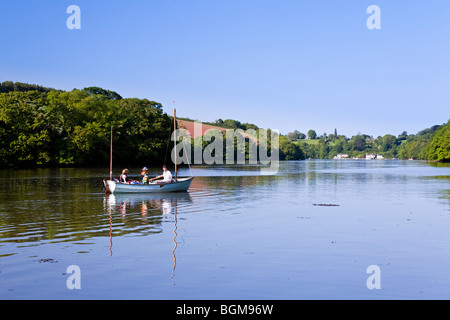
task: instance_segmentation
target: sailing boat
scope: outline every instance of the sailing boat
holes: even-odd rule
[[[110,166],[110,180],[104,179],[103,182],[105,186],[105,194],[116,193],[155,193],[176,192],[187,191],[194,177],[190,176],[191,177],[179,178],[177,176],[177,156],[176,145],[177,141],[176,136],[176,111],[174,108],[174,121],[175,139],[174,143],[175,149],[175,177],[171,183],[160,185],[154,182],[150,182],[149,184],[130,184],[117,182],[112,179],[112,128],[111,131],[111,143]]]

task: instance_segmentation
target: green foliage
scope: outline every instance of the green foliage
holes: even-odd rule
[[[123,98],[117,93],[113,91],[102,89],[104,88],[96,87],[88,87],[83,89],[83,91],[84,91],[90,95],[99,95],[103,96],[108,99],[117,100],[119,100]]]
[[[12,91],[0,94],[0,166],[30,166],[43,165],[48,166],[71,165],[94,166],[107,164],[109,159],[111,125],[114,129],[114,163],[140,164],[144,163],[148,165],[153,162],[163,162],[171,128],[172,123],[169,117],[163,113],[161,104],[145,99],[122,99],[112,91],[98,88],[91,90],[74,90],[70,92],[52,90],[47,92],[31,91]]]
[[[292,142],[287,138],[284,136],[279,136],[279,150],[280,160],[303,160],[305,159],[305,155],[303,151],[300,147],[300,146]]]
[[[22,92],[34,91],[43,92],[48,92],[54,89],[41,86],[33,84],[29,84],[25,83],[8,81],[3,81],[5,82],[0,83],[0,93],[17,92],[17,91]]]
[[[288,133],[286,137],[287,137],[288,140],[293,141],[298,139],[298,135],[294,132],[289,132],[291,133]]]
[[[46,100],[45,93],[40,93],[36,91],[22,92],[16,91],[0,95],[0,165],[6,165],[13,162],[20,162],[26,165],[30,165],[34,163],[40,164],[48,162],[50,157],[50,133],[48,129],[51,125],[45,111]]]
[[[17,166],[59,166],[63,165],[96,166],[107,166],[109,162],[110,135],[111,127],[114,127],[114,163],[129,166],[164,162],[172,128],[172,120],[167,114],[163,113],[161,104],[147,99],[123,98],[115,92],[97,87],[90,87],[79,90],[75,89],[69,92],[42,87],[37,85],[7,81],[0,84],[0,167]],[[450,161],[450,125],[448,121],[446,125],[432,127],[421,131],[415,135],[408,135],[405,131],[397,137],[388,134],[375,139],[369,135],[359,134],[349,138],[337,134],[336,128],[333,134],[324,134],[318,138],[316,132],[312,129],[308,131],[308,140],[304,140],[306,135],[296,130],[285,136],[279,136],[279,150],[280,160],[301,160],[307,158],[332,158],[339,153],[346,153],[351,157],[361,157],[368,153],[383,154],[385,158],[398,157],[402,159],[427,159],[441,161]],[[245,138],[245,145],[238,144],[235,137],[234,152],[245,150],[245,159],[249,159],[249,148],[259,137],[256,125],[229,119],[218,119],[214,124],[231,129],[256,129],[257,137]],[[202,152],[206,149],[210,141],[203,141]]]
[[[439,161],[446,162],[450,161],[450,121],[449,121],[437,130],[432,136],[431,140],[426,149],[427,156],[429,160],[435,160]]]
[[[271,129],[263,130],[262,138],[256,125],[256,136],[251,135],[246,136],[247,131],[242,130],[232,131],[233,137],[233,142],[232,149],[227,150],[227,131],[220,132],[215,130],[209,130],[204,137],[198,137],[191,140],[191,159],[194,159],[194,152],[197,145],[201,145],[201,153],[205,158],[207,154],[213,158],[217,156],[215,147],[220,148],[223,156],[223,164],[228,160],[235,163],[240,160],[240,155],[244,154],[244,161],[252,160],[261,161],[260,154],[270,157],[273,150],[271,135]],[[279,160],[304,160],[305,156],[303,150],[296,144],[290,141],[284,136],[278,135],[279,143],[278,153],[279,155]],[[215,139],[217,135],[222,138],[218,146],[214,145]],[[263,144],[260,142],[264,141],[265,148],[261,149]],[[250,150],[254,152],[250,158]],[[231,154],[234,158],[227,159]],[[240,136],[240,132],[245,135]],[[255,129],[250,127],[249,129]]]
[[[97,87],[91,87],[80,90],[76,89],[69,92],[49,89],[34,85],[7,82],[2,84],[3,91],[0,95],[0,167],[14,166],[18,167],[33,166],[109,166],[111,127],[113,128],[114,163],[130,166],[165,162],[168,146],[173,123],[170,117],[162,111],[162,104],[145,99],[129,98],[125,99],[115,92]],[[288,160],[293,159],[303,159],[304,155],[300,147],[280,136],[280,158]],[[246,130],[259,128],[255,125],[228,119],[221,122],[225,127]],[[235,155],[245,147],[245,158],[249,159],[249,147],[257,137],[247,138],[244,145],[237,143],[237,137],[234,144]],[[210,143],[204,140],[202,150]]]
[[[403,159],[427,159],[426,149],[431,137],[431,133],[430,135],[425,135],[413,137],[413,136],[406,140],[401,143],[398,149],[398,158]]]
[[[308,138],[311,139],[316,139],[317,135],[315,131],[315,130],[310,129],[307,133]]]
[[[293,131],[295,132],[289,132],[286,137],[291,141],[294,141],[298,139],[305,139],[306,137],[306,135],[305,134],[300,132],[297,130]]]
[[[325,135],[321,136],[319,140],[295,140],[293,134],[289,134],[287,138],[292,140],[302,148],[305,154],[306,158],[312,158],[323,159],[332,158],[340,153],[348,154],[351,157],[364,157],[366,153],[381,154],[386,158],[415,159],[425,159],[443,161],[448,161],[449,145],[448,128],[449,124],[443,126],[436,125],[421,131],[415,135],[409,135],[404,131],[397,137],[389,134],[375,138],[365,134],[358,134],[350,138],[338,134],[335,128],[335,134]]]
[[[240,129],[244,130],[253,129],[257,130],[258,126],[248,123],[242,123],[239,121],[231,119],[221,120],[223,119],[219,119],[212,123],[204,122],[202,123],[218,126],[229,129]]]
[[[358,134],[359,135],[353,136],[351,140],[353,145],[353,149],[356,151],[364,151],[366,148],[366,142],[364,137]]]
[[[405,132],[399,136],[397,143],[399,143],[398,150],[398,158],[403,159],[417,159],[424,160],[428,159],[433,160],[427,154],[427,149],[430,142],[433,136],[436,131],[440,126],[436,125],[429,128],[423,130],[419,132],[415,135],[407,135],[404,137]]]
[[[397,145],[397,139],[395,136],[388,134],[382,137],[381,150],[382,152],[386,152],[394,149]]]

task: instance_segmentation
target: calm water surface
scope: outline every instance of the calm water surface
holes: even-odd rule
[[[276,176],[261,176],[257,166],[210,167],[193,167],[194,180],[188,193],[151,195],[104,195],[101,180],[109,171],[101,169],[0,170],[0,299],[435,299],[450,299],[450,167],[417,161],[309,160],[305,161],[282,162]],[[65,284],[69,276],[66,272],[69,265],[78,265],[81,271],[81,290],[69,290]],[[368,290],[366,283],[370,275],[366,271],[372,264],[380,267],[381,289]],[[138,167],[130,173],[139,174]]]

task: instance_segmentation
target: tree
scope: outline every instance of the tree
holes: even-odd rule
[[[446,162],[450,161],[450,120],[445,125],[439,128],[433,135],[431,140],[426,149],[427,158],[430,160],[434,160],[443,162],[446,161]]]
[[[354,150],[359,151],[364,151],[366,146],[366,143],[364,138],[359,134],[352,138],[353,146]]]
[[[289,132],[286,136],[288,139],[292,141],[300,139],[305,139],[306,137],[307,136],[303,133],[297,130],[292,131],[294,132]]]
[[[296,144],[290,141],[285,137],[280,135],[279,140],[279,150],[280,160],[303,160],[305,159],[305,155],[302,149]]]
[[[258,130],[258,126],[254,125],[256,124],[246,123],[244,123],[240,125],[240,128],[244,130],[252,129],[257,130]]]
[[[402,140],[406,140],[408,135],[406,131],[404,131],[398,136],[398,140],[400,141]]]
[[[108,99],[117,100],[121,100],[122,98],[119,94],[113,91],[108,90],[98,87],[88,87],[81,90],[91,95],[98,95],[103,96]]]
[[[311,129],[312,130],[309,130],[307,134],[309,139],[311,139],[312,140],[317,138],[317,135],[315,131]]]
[[[230,119],[226,119],[223,124],[225,127],[234,129],[241,128],[241,123],[239,121]]]
[[[7,81],[3,81],[5,82],[0,83],[0,93],[15,92],[24,92],[33,91],[44,92],[48,92],[54,89],[32,84],[17,82]]]
[[[430,135],[423,135],[421,136],[417,136],[413,139],[405,141],[398,147],[397,153],[397,157],[401,159],[426,159],[427,157],[426,153],[426,149],[431,137]]]
[[[319,154],[318,154],[320,159],[324,159],[328,158],[329,151],[329,147],[325,140],[322,139],[319,143]]]
[[[115,162],[129,165],[153,162],[163,163],[172,122],[168,116],[163,113],[161,104],[145,99],[118,99],[112,91],[105,92],[107,96],[85,90],[74,89],[70,92],[52,90],[48,92],[14,90],[7,93],[0,93],[0,166],[48,166],[71,165],[103,165],[108,163],[109,153],[110,129],[114,127],[114,154]]]
[[[433,134],[440,126],[439,125],[435,125],[431,127],[423,130],[418,133],[419,137],[421,135]]]
[[[21,164],[30,166],[36,164],[47,164],[50,160],[51,138],[49,130],[52,124],[46,111],[46,94],[36,91],[30,91],[24,92],[18,91],[14,91],[0,95],[0,165],[5,166],[15,164]]]
[[[386,134],[382,139],[381,151],[385,152],[395,148],[397,145],[397,140],[395,136],[388,134]]]
[[[286,137],[287,137],[288,140],[293,141],[298,139],[298,135],[294,132],[289,132]]]

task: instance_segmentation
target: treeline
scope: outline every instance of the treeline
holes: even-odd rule
[[[0,93],[4,93],[16,91],[23,92],[33,91],[44,92],[48,92],[53,90],[55,89],[45,87],[38,85],[25,83],[8,81],[3,81],[5,82],[0,83]]]
[[[195,147],[201,145],[201,153],[203,156],[204,163],[209,164],[209,160],[205,160],[206,157],[217,159],[216,163],[225,163],[230,160],[234,163],[239,163],[242,159],[247,163],[251,163],[251,161],[256,161],[259,163],[264,163],[264,161],[279,160],[305,160],[305,155],[302,149],[294,143],[288,140],[285,136],[279,135],[269,129],[262,129],[263,138],[260,136],[260,132],[257,127],[254,136],[246,135],[247,131],[240,137],[241,133],[232,131],[232,136],[230,137],[234,143],[231,152],[228,148],[227,143],[228,139],[226,131],[218,132],[220,131],[210,130],[202,137],[198,137],[190,140],[191,146],[191,159],[195,159]],[[278,146],[272,142],[272,138],[278,138]],[[216,143],[217,135],[220,135],[220,143]],[[222,159],[216,158],[219,153],[222,155]],[[279,155],[274,155],[275,151]]]
[[[326,159],[330,159],[334,157],[338,154],[347,154],[351,157],[364,157],[366,153],[380,154],[386,158],[412,159],[442,161],[450,161],[450,121],[443,125],[436,125],[421,131],[416,134],[409,134],[404,131],[400,135],[396,136],[389,134],[375,138],[366,134],[358,134],[349,138],[344,135],[338,135],[336,130],[331,134],[317,135],[314,130],[309,130],[307,135],[298,131],[291,132],[287,134],[287,138],[300,146],[303,150],[307,158]]]
[[[114,164],[127,166],[156,165],[169,161],[172,143],[170,138],[173,127],[173,119],[164,112],[160,103],[146,99],[124,98],[116,92],[97,87],[92,87],[69,91],[57,90],[37,85],[7,81],[0,84],[0,167],[73,166],[108,166],[109,162],[111,126],[114,128]],[[367,153],[382,154],[385,158],[416,159],[424,159],[442,161],[450,161],[450,123],[434,126],[414,134],[403,133],[397,136],[389,134],[375,138],[365,134],[359,134],[350,138],[336,133],[319,135],[313,130],[309,130],[307,135],[296,131],[279,136],[279,160],[302,160],[306,158],[326,159],[335,157],[338,153],[346,153],[351,157],[362,157]],[[230,119],[219,119],[210,124],[231,129],[259,129],[257,125]],[[255,139],[245,138],[246,159],[248,159],[249,146]],[[243,147],[235,144],[235,155]],[[202,145],[202,154],[208,145],[205,140]]]
[[[92,87],[69,91],[57,90],[36,85],[8,81],[0,84],[0,167],[73,166],[109,166],[111,127],[114,127],[113,144],[114,164],[127,166],[158,165],[170,160],[171,143],[170,139],[173,128],[172,118],[162,111],[162,104],[147,99],[123,98],[116,92],[97,87]],[[280,156],[281,160],[304,159],[304,154],[299,146],[280,136]],[[248,128],[239,123],[240,128]],[[257,129],[256,124],[251,127]]]
[[[287,137],[283,135],[279,135],[279,156],[280,160],[304,160],[306,157],[305,153],[299,145],[290,141]],[[256,125],[251,123],[241,123],[240,121],[232,119],[228,119],[224,120],[219,118],[214,122],[205,124],[209,124],[229,129],[233,129],[252,130],[257,130],[260,128]],[[246,147],[248,147],[249,140],[246,138]],[[269,132],[267,136],[270,136]]]
[[[45,88],[33,85],[12,84],[8,83],[1,83],[2,93],[0,93],[0,167],[51,166],[108,166],[109,160],[111,126],[114,126],[114,158],[117,163],[123,163],[140,165],[163,161],[171,128],[171,119],[162,110],[161,104],[145,99],[130,98],[122,99],[117,93],[99,88],[93,87],[81,90],[75,89],[69,92]]]

